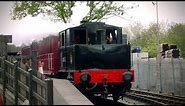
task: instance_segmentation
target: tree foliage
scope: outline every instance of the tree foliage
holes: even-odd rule
[[[61,18],[61,20],[65,23],[67,23],[67,20],[68,22],[72,14],[72,7],[76,6],[75,5],[75,1],[16,1],[16,4],[15,2],[14,7],[12,13],[12,18],[15,19],[19,19],[19,20],[29,15],[33,16],[32,17],[36,16],[40,14],[47,15],[53,18],[57,18],[57,17]]]
[[[141,47],[142,52],[148,52],[150,57],[156,57],[158,52],[157,53],[158,48],[157,35],[157,30],[159,31],[160,41],[160,42],[165,41],[162,39],[164,39],[166,34],[165,25],[164,23],[160,23],[158,28],[156,23],[150,23],[150,24],[147,28],[141,25],[141,23],[137,23],[135,24],[130,26],[130,34],[132,34],[132,39],[130,41],[132,46],[136,46]]]
[[[142,52],[148,52],[150,57],[156,57],[157,55],[158,42],[157,41],[157,31],[158,29],[159,33],[160,44],[165,43],[172,44],[176,44],[177,46],[180,50],[180,57],[185,58],[185,47],[184,49],[185,43],[184,44],[185,38],[185,24],[179,23],[172,24],[164,23],[160,23],[158,28],[156,23],[151,23],[148,28],[144,28],[140,23],[135,23],[137,24],[130,25],[129,28],[125,29],[129,37],[130,36],[132,35],[132,39],[130,41],[132,46],[142,47],[141,48]]]
[[[141,33],[144,27],[140,22],[136,22],[132,24],[131,23],[128,27],[124,27],[123,29],[127,35],[130,35],[128,36],[130,41],[130,39],[135,39],[140,38],[141,35],[142,37]]]
[[[171,44],[176,44],[179,49],[180,49],[180,53],[181,57],[185,58],[185,42],[184,44],[185,40],[185,24],[179,23],[175,23],[177,24],[172,25],[168,31],[167,38],[168,43]]]
[[[83,20],[92,21],[101,21],[102,19],[106,19],[105,16],[109,17],[113,16],[122,15],[127,12],[125,11],[128,9],[134,8],[134,6],[130,6],[132,7],[126,9],[124,6],[124,5],[119,6],[118,7],[116,3],[113,3],[113,1],[88,1],[87,4],[88,8],[89,6],[89,11],[87,15],[87,16],[84,17]]]
[[[50,19],[59,18],[62,22],[66,23],[69,22],[71,17],[73,13],[72,8],[76,6],[77,1],[16,1],[13,8],[12,15],[12,19],[19,19],[19,20],[29,15],[34,16],[32,17],[42,14],[50,17]],[[96,21],[94,22],[100,21],[106,17],[107,16],[123,15],[124,14],[126,10],[134,8],[135,5],[134,5],[130,7],[126,8],[123,4],[119,6],[114,3],[112,2],[114,1],[81,1],[81,3],[86,3],[86,6],[89,7],[89,11],[87,15],[83,18],[83,20],[90,21]]]

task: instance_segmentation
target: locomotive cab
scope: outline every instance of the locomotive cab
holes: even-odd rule
[[[60,32],[59,35],[60,41],[61,71],[66,72],[78,70],[89,69],[95,68],[100,69],[120,69],[124,68],[129,69],[130,67],[130,57],[129,53],[130,53],[129,49],[130,46],[125,43],[123,45],[122,41],[122,32],[121,28],[115,26],[109,25],[104,24],[106,23],[97,22],[99,23],[88,22],[90,23],[85,23],[79,26],[71,28],[69,28],[65,30]],[[108,36],[112,36],[112,42],[107,44],[107,40],[106,42]],[[117,58],[117,62],[112,62],[110,61],[115,61],[116,57]],[[125,49],[118,49],[124,46]],[[120,55],[121,52],[126,55]],[[120,61],[122,61],[123,59],[124,63]],[[127,65],[122,65],[122,64],[126,64]],[[117,56],[116,54],[115,52],[117,52]],[[121,56],[120,58],[118,57]]]

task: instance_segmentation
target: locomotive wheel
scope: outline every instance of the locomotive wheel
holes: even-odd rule
[[[113,101],[117,102],[119,99],[119,95],[115,94],[113,94]]]
[[[122,90],[113,92],[112,95],[113,101],[117,102],[120,98],[122,98],[126,91],[126,90],[125,86]]]
[[[113,101],[117,102],[119,100],[120,94],[121,92],[119,90],[115,90],[115,93],[114,91],[112,95],[113,97]]]
[[[125,84],[121,86],[119,85],[114,88],[112,93],[113,99],[113,101],[117,102],[118,101],[120,96],[122,96],[127,92],[125,91],[130,91],[131,86],[132,86],[130,82],[125,82],[127,83],[123,83]]]

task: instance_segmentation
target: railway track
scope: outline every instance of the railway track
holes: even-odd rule
[[[181,105],[185,104],[185,97],[177,96],[174,95],[174,96],[162,94],[158,93],[145,91],[141,90],[132,89],[131,92],[126,94],[124,98],[128,98],[132,99],[136,101],[139,101],[140,103],[142,102],[146,104],[159,105]]]
[[[92,97],[88,99],[95,105],[100,105],[104,106],[111,105],[116,106],[120,106],[129,105],[123,102],[117,102],[113,101],[113,99],[108,97],[107,99],[99,97]]]

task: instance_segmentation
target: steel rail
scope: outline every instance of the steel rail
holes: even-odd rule
[[[180,104],[185,104],[185,98],[180,96],[174,96],[176,95],[172,96],[166,95],[165,94],[161,94],[153,92],[150,92],[142,90],[138,90],[132,89],[130,93],[126,95],[129,97],[133,96],[132,97],[132,99],[134,95],[135,98],[139,97],[144,99],[145,98],[151,99],[157,101],[168,105],[173,104],[178,104],[182,105]]]

